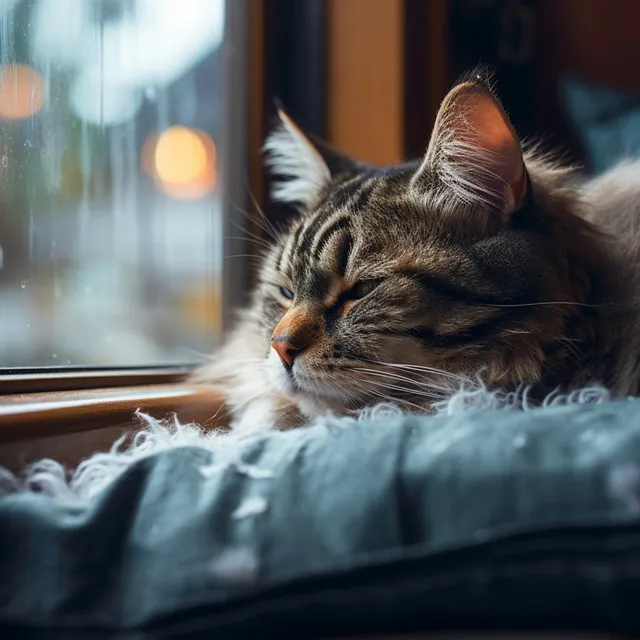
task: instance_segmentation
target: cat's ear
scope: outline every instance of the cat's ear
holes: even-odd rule
[[[439,111],[430,143],[423,162],[414,177],[414,182],[434,176],[465,203],[480,206],[507,216],[521,208],[527,189],[527,175],[519,139],[504,110],[489,88],[482,81],[462,83],[452,89],[443,102]]]
[[[364,165],[358,161],[350,158],[314,136],[303,131],[282,109],[278,109],[280,124],[267,138],[264,148],[267,155],[266,162],[274,178],[272,196],[275,201],[296,205],[311,206],[322,190],[337,177],[348,177],[361,170]]]

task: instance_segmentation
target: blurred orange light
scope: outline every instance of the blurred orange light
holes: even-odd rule
[[[202,174],[206,167],[207,157],[205,146],[196,133],[184,127],[174,126],[162,133],[157,142],[155,152],[155,166],[158,177],[161,181],[173,184],[182,184],[192,181]]]
[[[36,113],[42,108],[44,95],[42,78],[36,70],[26,65],[16,64],[0,65],[0,117],[8,119],[24,119]]]
[[[193,199],[201,197],[213,190],[216,182],[216,149],[213,140],[204,132],[180,126],[173,126],[164,131],[160,136],[153,135],[148,138],[142,150],[142,162],[144,169],[154,177],[159,187],[169,196],[184,199]]]

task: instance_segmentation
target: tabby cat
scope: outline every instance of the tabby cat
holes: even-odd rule
[[[620,395],[638,392],[640,237],[640,164],[627,163],[590,182],[578,182],[573,172],[531,148],[524,149],[498,99],[485,79],[475,75],[454,87],[442,103],[426,153],[419,162],[379,168],[352,159],[302,132],[286,114],[280,111],[281,125],[266,142],[269,165],[278,179],[273,194],[279,201],[298,204],[299,213],[265,256],[251,306],[214,360],[196,373],[195,380],[224,388],[236,429],[296,426],[324,412],[345,413],[388,400],[410,411],[426,411],[467,381],[480,381],[489,388],[514,389],[528,385],[531,398],[539,398],[559,387],[568,390],[597,381]]]

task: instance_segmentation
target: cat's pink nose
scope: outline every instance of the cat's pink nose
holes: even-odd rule
[[[290,368],[293,364],[295,356],[301,351],[289,341],[286,339],[273,338],[271,343],[272,347],[276,352],[285,366]]]

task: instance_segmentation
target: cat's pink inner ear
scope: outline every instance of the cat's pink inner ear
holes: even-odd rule
[[[452,90],[443,103],[439,113],[429,151],[439,158],[439,162],[447,163],[454,179],[458,170],[462,182],[466,181],[471,189],[476,188],[479,197],[483,195],[506,214],[512,213],[520,208],[527,190],[527,177],[520,142],[504,110],[488,89],[483,84],[463,83]]]

